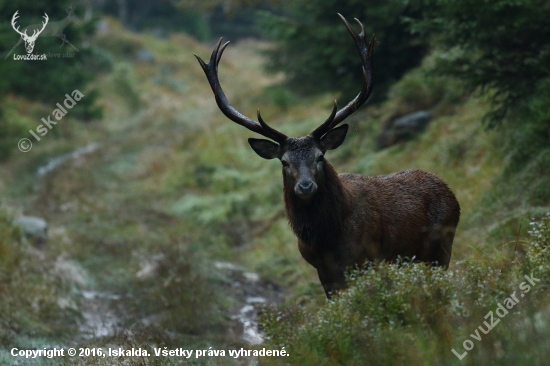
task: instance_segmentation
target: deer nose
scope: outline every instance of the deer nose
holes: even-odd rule
[[[298,196],[302,196],[306,197],[312,195],[310,194],[314,193],[317,187],[316,186],[311,180],[307,180],[309,181],[300,181],[297,186],[295,190],[295,191]]]
[[[314,184],[310,181],[305,181],[307,182],[300,182],[299,184],[299,188],[303,191],[308,191],[312,189],[313,185]]]

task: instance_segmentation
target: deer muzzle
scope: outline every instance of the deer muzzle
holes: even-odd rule
[[[299,197],[303,199],[307,199],[311,197],[317,190],[317,188],[318,188],[316,183],[309,179],[307,180],[301,180],[296,184],[294,188],[295,194]]]

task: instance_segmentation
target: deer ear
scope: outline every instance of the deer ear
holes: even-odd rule
[[[268,140],[262,139],[249,138],[248,141],[253,150],[261,157],[265,159],[269,159],[278,158],[280,154],[280,146],[273,142]]]
[[[320,142],[321,146],[321,150],[324,151],[335,149],[341,145],[344,142],[349,126],[348,124],[345,124],[331,130],[323,136]]]

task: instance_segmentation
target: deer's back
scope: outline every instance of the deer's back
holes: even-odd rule
[[[369,247],[368,259],[394,259],[398,255],[405,257],[415,257],[420,260],[431,261],[433,256],[432,242],[438,242],[440,237],[451,234],[450,243],[460,217],[460,207],[454,195],[445,182],[433,174],[419,170],[410,170],[383,176],[364,176],[356,174],[339,174],[340,178],[353,203],[348,222],[349,243],[357,249]]]

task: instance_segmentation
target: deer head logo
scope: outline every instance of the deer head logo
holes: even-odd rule
[[[33,30],[33,33],[30,37],[27,33],[27,29],[24,30],[24,32],[19,31],[19,26],[16,27],[16,21],[18,17],[19,19],[18,11],[16,11],[12,18],[11,24],[14,30],[21,35],[22,40],[25,42],[25,47],[28,54],[32,53],[34,48],[35,42],[39,35],[45,28],[48,23],[49,18],[47,14],[44,15],[45,22],[42,23],[42,27],[40,30],[36,29]]]

